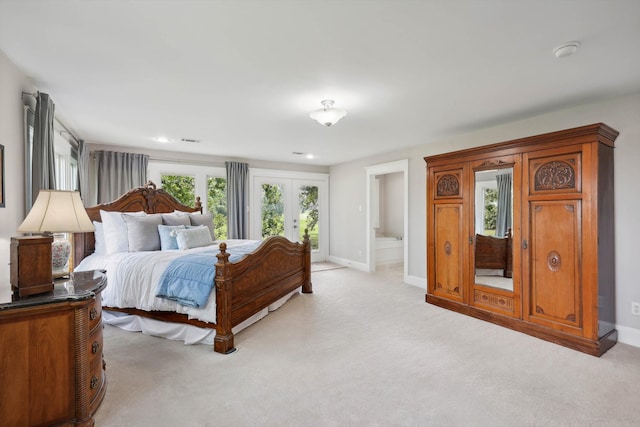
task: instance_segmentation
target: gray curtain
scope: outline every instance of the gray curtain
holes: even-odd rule
[[[97,200],[99,204],[110,202],[114,200],[126,192],[136,187],[145,185],[147,181],[147,168],[149,159],[149,155],[104,151],[95,151],[97,174]]]
[[[86,206],[87,202],[87,198],[89,194],[89,150],[84,141],[85,140],[78,140],[78,182],[79,190],[81,197]]]
[[[55,189],[56,184],[55,169],[54,144],[54,115],[55,105],[47,93],[38,92],[36,100],[32,154],[32,201],[34,203],[41,189]]]
[[[507,231],[512,225],[512,211],[511,207],[512,191],[512,173],[508,173],[495,176],[497,180],[498,198],[496,228],[496,237],[504,237]]]
[[[225,162],[227,182],[227,211],[228,239],[248,239],[248,222],[249,188],[249,168],[247,163],[231,162]]]

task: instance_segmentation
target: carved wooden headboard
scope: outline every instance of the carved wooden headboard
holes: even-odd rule
[[[196,197],[195,209],[182,204],[178,201],[169,193],[162,189],[157,189],[155,184],[149,180],[146,185],[132,189],[114,201],[107,203],[85,208],[90,219],[93,221],[101,222],[100,210],[120,212],[136,212],[143,211],[150,214],[157,213],[169,213],[177,210],[187,212],[198,212],[202,213],[202,207],[200,197]],[[74,233],[74,268],[87,256],[93,253],[95,249],[95,237],[93,232],[86,233]]]

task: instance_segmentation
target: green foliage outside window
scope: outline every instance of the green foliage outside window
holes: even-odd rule
[[[319,218],[318,199],[318,186],[301,186],[299,194],[300,218],[300,239],[302,239],[305,229],[308,229],[310,237],[312,249],[318,249],[318,229],[317,227]]]
[[[496,230],[497,218],[497,207],[498,193],[497,189],[484,188],[484,213],[483,217],[484,233],[486,235],[495,235]]]
[[[195,207],[195,177],[191,176],[171,175],[162,175],[161,180],[162,188],[178,200],[181,204],[191,207]]]
[[[271,236],[280,235],[284,235],[284,212],[283,191],[281,185],[262,184],[262,237],[265,238]]]
[[[227,210],[226,187],[226,178],[221,178],[209,177],[207,181],[207,211],[213,213],[213,218],[216,240],[223,240],[227,239]]]

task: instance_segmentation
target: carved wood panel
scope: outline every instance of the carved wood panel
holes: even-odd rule
[[[580,327],[581,296],[580,291],[581,278],[580,273],[581,268],[580,245],[580,200],[562,200],[558,201],[531,202],[531,243],[530,247],[531,281],[529,315],[538,321],[546,323],[563,324],[575,327]]]
[[[513,297],[509,296],[500,295],[493,292],[488,292],[476,288],[474,291],[474,301],[475,305],[482,305],[510,313],[514,313],[514,302]]]
[[[575,193],[581,191],[581,152],[553,156],[534,158],[530,159],[530,194],[559,193]]]
[[[452,171],[435,172],[434,176],[435,180],[435,186],[434,199],[457,197],[455,198],[462,197],[463,186],[462,181],[462,170],[456,170]]]

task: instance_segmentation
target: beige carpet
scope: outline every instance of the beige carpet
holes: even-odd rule
[[[640,397],[640,349],[619,343],[600,359],[424,303],[424,290],[400,283],[400,279],[348,269],[334,269],[313,274],[314,295],[297,295],[286,305],[236,336],[237,353],[228,356],[216,354],[207,345],[186,346],[182,343],[126,332],[106,326],[104,341],[108,383],[107,395],[96,416],[96,426],[591,426],[638,426]]]
[[[333,263],[329,262],[314,262],[316,263],[311,263],[311,270],[312,272],[316,272],[330,270],[345,268],[347,268],[338,264]]]

